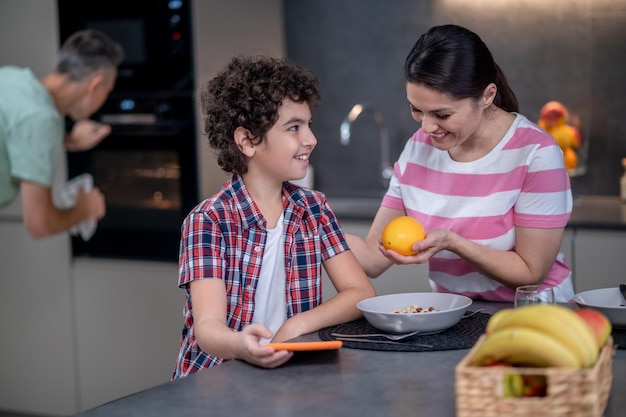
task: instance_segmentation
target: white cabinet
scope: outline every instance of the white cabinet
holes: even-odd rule
[[[101,404],[169,381],[176,361],[183,322],[184,291],[177,287],[177,263],[78,258],[74,263],[73,271],[76,305],[76,335],[78,350],[77,358],[80,392],[80,409],[85,410]]]
[[[0,410],[47,415],[69,415],[77,412],[76,349],[74,335],[74,309],[70,276],[70,248],[69,237],[64,234],[38,241],[32,239],[19,219],[15,221],[0,220],[0,354]]]
[[[2,221],[0,225],[0,262],[2,266],[0,284],[0,333],[2,337],[0,348],[0,410],[43,415],[71,415],[126,395],[169,381],[175,364],[183,322],[184,292],[177,287],[177,263],[112,260],[81,258],[71,263],[69,237],[64,235],[37,241],[32,240],[21,223]]]
[[[570,228],[565,228],[562,244],[560,250],[564,255],[566,264],[572,269],[572,283],[576,289],[576,278],[574,270],[574,230]]]
[[[583,229],[579,228],[575,230],[574,245],[574,267],[575,287],[576,293],[591,289],[611,287],[616,287],[621,283],[626,283],[626,230]]]

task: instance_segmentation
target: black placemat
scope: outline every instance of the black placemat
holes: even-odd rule
[[[615,345],[617,349],[626,349],[626,328],[613,328],[612,330],[612,334],[614,341],[614,345]]]
[[[428,335],[416,335],[397,343],[371,343],[365,342],[343,341],[343,347],[368,350],[401,351],[411,352],[445,350],[466,349],[471,348],[485,331],[487,323],[491,315],[481,312],[460,320],[457,324],[442,332]],[[358,334],[381,333],[381,331],[375,328],[364,319],[321,329],[317,332],[321,340],[337,340],[331,333]],[[370,339],[382,341],[387,339],[377,337]],[[426,347],[421,345],[428,345],[433,347]]]

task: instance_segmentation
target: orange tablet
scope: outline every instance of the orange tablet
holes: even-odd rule
[[[331,341],[324,341],[302,342],[269,343],[264,345],[272,347],[276,350],[303,351],[326,350],[334,350],[338,349],[342,347],[343,342],[339,340],[335,340]]]

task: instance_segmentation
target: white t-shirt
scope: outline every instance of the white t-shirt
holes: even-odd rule
[[[274,334],[286,320],[287,316],[286,311],[286,288],[285,254],[284,247],[285,242],[284,225],[284,214],[281,214],[275,227],[267,230],[267,237],[265,250],[262,262],[260,274],[255,295],[255,307],[252,322],[262,324],[269,328]],[[268,342],[272,339],[260,339],[261,344]]]

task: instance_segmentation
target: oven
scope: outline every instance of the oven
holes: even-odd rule
[[[181,225],[185,216],[198,201],[198,180],[193,67],[191,37],[190,1],[172,0],[108,1],[104,10],[91,11],[88,2],[72,0],[58,0],[61,43],[76,30],[91,28],[103,31],[121,44],[125,50],[125,60],[120,66],[117,84],[102,107],[92,118],[112,126],[112,133],[91,151],[67,153],[68,177],[89,173],[94,176],[94,185],[101,189],[106,198],[106,216],[99,221],[95,234],[87,242],[79,236],[72,236],[72,251],[74,256],[83,256],[173,261],[177,259]]]

